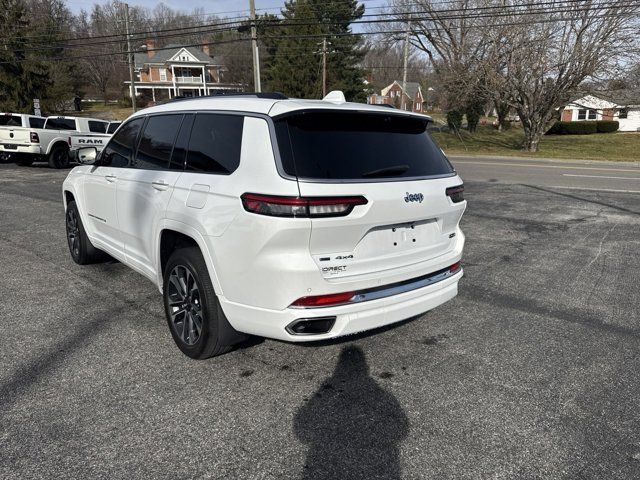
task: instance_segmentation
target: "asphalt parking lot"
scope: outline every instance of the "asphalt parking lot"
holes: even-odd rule
[[[66,171],[0,165],[0,325],[0,478],[126,478],[373,479],[640,479],[640,195],[632,191],[634,173],[572,172],[576,175],[628,176],[631,187],[598,189],[597,179],[572,177],[567,188],[522,169],[512,175],[495,165],[484,167],[460,160],[469,205],[462,226],[467,236],[463,279],[458,298],[422,316],[381,331],[311,347],[257,339],[222,357],[200,362],[188,359],[175,347],[165,322],[160,295],[150,282],[117,262],[81,268],[71,261],[66,247],[60,189]]]

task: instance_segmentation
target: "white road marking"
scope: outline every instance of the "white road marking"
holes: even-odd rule
[[[573,174],[569,174],[563,173],[562,176],[575,177],[594,178],[613,179],[634,180],[640,180],[640,177],[636,178],[632,177],[608,176],[595,175]]]
[[[551,165],[522,164],[516,163],[488,162],[464,161],[454,161],[451,163],[456,164],[488,165],[499,166],[531,167],[538,168],[567,169],[580,170],[597,170],[601,171],[624,172],[629,172],[640,173],[640,167],[635,169],[606,168],[590,167],[569,166]]]
[[[640,190],[633,190],[611,189],[606,189],[590,188],[582,187],[560,186],[549,186],[548,188],[564,189],[579,190],[592,191],[603,192],[626,193],[636,193],[640,194]]]

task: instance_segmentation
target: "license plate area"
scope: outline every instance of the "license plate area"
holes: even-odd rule
[[[439,234],[439,227],[436,219],[424,220],[381,227],[377,227],[369,231],[356,248],[359,258],[364,258],[422,248],[426,247],[436,241]]]
[[[17,150],[18,146],[13,144],[4,144],[4,148],[8,150]]]

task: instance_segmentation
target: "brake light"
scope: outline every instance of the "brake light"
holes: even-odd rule
[[[241,196],[244,209],[249,212],[262,215],[282,217],[305,217],[309,218],[346,216],[350,213],[356,205],[363,205],[368,203],[367,199],[362,196],[336,197],[303,197],[275,196],[250,193],[246,193]]]
[[[452,202],[457,203],[458,203],[464,200],[464,194],[463,196],[464,189],[464,185],[457,185],[459,186],[450,187],[446,189],[446,195],[451,198]]]
[[[462,268],[461,261],[459,261],[449,267],[448,269],[450,273],[455,273],[461,269]]]
[[[342,292],[342,293],[314,296],[302,297],[291,304],[292,307],[301,307],[306,308],[319,307],[334,306],[346,303],[355,295],[355,292]]]
[[[33,143],[39,143],[39,137],[37,133],[35,132],[30,132],[30,142]]]

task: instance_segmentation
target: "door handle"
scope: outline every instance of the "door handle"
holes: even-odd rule
[[[114,175],[105,175],[105,179],[109,182],[111,182],[111,183],[115,181],[117,177]]]
[[[164,180],[158,180],[160,181],[155,181],[151,182],[153,188],[160,191],[167,190],[169,186]]]

